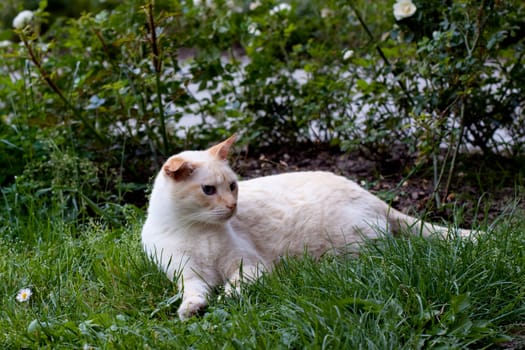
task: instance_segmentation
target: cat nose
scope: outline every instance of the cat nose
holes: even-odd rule
[[[226,206],[228,209],[233,210],[236,208],[236,203],[227,203]]]

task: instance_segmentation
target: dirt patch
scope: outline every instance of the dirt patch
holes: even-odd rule
[[[438,207],[434,190],[434,172],[431,164],[426,163],[416,166],[416,158],[401,149],[384,156],[372,158],[360,152],[345,153],[325,145],[303,145],[294,149],[264,150],[253,150],[247,149],[231,162],[235,171],[243,178],[250,178],[286,172],[312,170],[330,171],[344,176],[355,181],[389,203],[394,207],[410,214],[425,215],[427,219],[439,222],[443,220],[457,222],[467,227],[475,223],[489,223],[515,205],[523,191],[523,185],[520,181],[525,173],[525,162],[498,157],[490,157],[478,155],[464,155],[458,159],[448,192],[444,191],[448,169],[444,171],[444,179],[437,192],[441,203]],[[461,218],[454,217],[458,210],[462,213]],[[518,207],[525,208],[523,201]]]

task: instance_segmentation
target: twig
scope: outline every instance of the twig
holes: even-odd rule
[[[358,11],[350,1],[349,6],[351,7],[359,22],[369,37],[371,41],[375,44],[375,48],[381,58],[387,66],[392,67],[392,65],[386,56],[377,42],[374,36],[366,24]],[[401,89],[402,89],[411,105],[415,104],[412,98],[405,85],[398,79],[397,82]],[[393,74],[395,75],[394,71],[392,70]]]
[[[432,195],[435,199],[437,208],[439,208],[441,202],[438,189],[441,179],[443,172],[442,170],[438,177],[438,175],[437,171],[438,167],[438,161],[437,156],[435,150],[432,155],[433,163],[433,171],[434,183],[434,187]]]
[[[461,99],[460,116],[460,130],[455,146],[454,152],[452,157],[450,166],[444,191],[443,204],[448,195],[452,178],[455,168],[455,164],[459,151],[462,141],[465,130],[465,120],[464,116],[465,112],[465,104],[462,97]],[[468,39],[469,38],[465,37],[465,43],[468,55],[468,57],[472,57],[477,46],[480,38],[482,36],[483,28],[486,23],[486,19],[482,20],[483,12],[486,1],[482,0],[478,10],[476,21],[477,21],[477,29],[471,46],[469,47],[468,43]]]
[[[40,75],[47,84],[59,97],[66,105],[69,108],[79,117],[84,125],[94,134],[97,139],[103,143],[107,143],[107,139],[102,135],[96,129],[82,114],[76,107],[72,105],[68,98],[67,99],[61,90],[51,78],[47,72],[42,65],[40,60],[35,53],[32,46],[27,39],[26,35],[21,31],[20,36],[24,45],[27,50],[30,59],[36,67]]]
[[[155,70],[157,103],[158,105],[159,111],[160,131],[163,142],[163,148],[164,154],[168,154],[168,144],[169,144],[166,130],[164,106],[162,99],[161,83],[162,63],[162,58],[158,44],[158,40],[156,34],[156,25],[154,17],[154,0],[152,0],[144,7],[147,17],[150,37],[149,38],[152,50],[152,62]]]
[[[153,63],[156,73],[160,73],[161,71],[162,62],[160,52],[157,41],[156,32],[156,26],[154,16],[154,0],[153,0],[148,3],[146,10],[149,28],[150,30],[150,41],[152,49],[153,56],[152,57]]]
[[[455,166],[455,162],[461,145],[465,128],[464,115],[465,106],[462,100],[461,104],[460,115],[460,131],[455,147],[450,166],[447,181],[445,186],[444,197],[442,198],[446,199],[448,195],[449,189]]]

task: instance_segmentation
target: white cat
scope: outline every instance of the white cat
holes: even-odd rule
[[[181,319],[190,317],[207,305],[207,297],[213,287],[224,284],[228,292],[238,286],[241,278],[254,279],[264,270],[269,270],[284,255],[300,256],[306,251],[314,257],[319,257],[329,251],[336,252],[340,249],[346,249],[368,238],[376,238],[382,233],[400,234],[406,232],[427,236],[436,231],[448,235],[446,228],[423,223],[390,207],[386,203],[348,179],[326,172],[299,172],[270,176],[237,182],[237,176],[227,164],[227,155],[236,137],[232,137],[206,151],[186,151],[170,157],[165,163],[156,178],[151,195],[147,218],[142,231],[142,241],[146,253],[155,260],[171,280],[176,280],[184,294],[178,312]],[[458,235],[469,235],[469,230],[458,230]]]

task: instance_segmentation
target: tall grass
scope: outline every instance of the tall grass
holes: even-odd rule
[[[421,137],[409,137],[412,147],[430,154],[433,146],[454,140],[453,122],[434,123],[436,114],[444,121],[456,114],[447,112],[469,101],[447,100],[471,88],[472,106],[482,100],[481,108],[471,110],[479,121],[519,112],[522,53],[514,43],[503,44],[503,36],[494,36],[490,49],[479,46],[480,60],[464,60],[462,55],[451,56],[449,41],[463,27],[477,30],[476,38],[489,33],[469,21],[486,16],[495,17],[493,30],[500,33],[520,18],[521,8],[505,12],[510,3],[496,11],[480,11],[491,4],[470,4],[479,16],[465,17],[462,6],[450,8],[418,5],[418,13],[437,16],[440,21],[427,21],[423,15],[400,24],[384,13],[390,13],[391,3],[358,1],[355,10],[329,2],[292,2],[294,10],[271,16],[272,1],[242,15],[223,6],[210,11],[204,6],[166,4],[153,11],[153,2],[133,1],[111,11],[56,23],[43,36],[20,31],[21,44],[3,48],[0,81],[0,158],[3,169],[0,179],[0,348],[107,349],[328,348],[375,349],[488,347],[514,337],[515,344],[525,345],[519,337],[525,316],[525,234],[525,213],[504,216],[490,232],[476,241],[384,238],[366,244],[359,255],[330,257],[315,261],[307,257],[283,259],[274,272],[245,287],[241,295],[232,299],[217,290],[204,314],[182,323],[176,317],[181,294],[142,253],[139,234],[144,212],[123,206],[125,192],[142,189],[151,164],[185,143],[205,144],[233,128],[245,133],[246,139],[288,145],[310,134],[312,124],[343,148],[357,145],[379,150],[408,137],[406,125],[420,125]],[[366,78],[392,74],[388,59],[396,59],[398,80],[439,82],[416,109],[407,109],[405,88],[379,81],[369,84]],[[482,87],[493,82],[473,78],[495,76],[491,73],[509,72],[500,90],[509,98],[495,107],[511,106],[511,113],[496,113]],[[445,34],[418,42],[429,52],[419,50],[418,69],[412,68],[417,39],[393,40],[402,33],[422,35],[420,24],[435,24]],[[370,107],[370,124],[360,131],[354,110],[334,112],[333,108],[361,102]],[[243,71],[237,59],[224,63],[219,54],[241,43],[251,62]],[[179,65],[178,50],[187,47],[201,49],[189,65],[191,77]],[[177,124],[187,113],[203,116],[201,125],[186,128]],[[187,87],[192,84],[215,95],[202,104]],[[288,77],[300,67],[311,76],[303,85]],[[502,71],[481,63],[489,57],[506,59]],[[15,297],[22,287],[33,291],[29,300],[20,302]],[[368,54],[381,44],[385,65],[377,65],[377,57]],[[518,141],[523,129],[510,117],[498,123],[515,127]],[[342,49],[357,49],[351,60],[340,59]],[[493,176],[483,171],[483,181],[502,180],[501,171]],[[247,29],[253,25],[268,29],[254,36]],[[237,72],[243,76],[241,91],[234,83]],[[455,94],[449,94],[451,81],[465,82],[453,87]],[[366,23],[374,38],[360,30]],[[389,111],[393,100],[400,108]],[[183,130],[187,139],[174,137]],[[422,96],[416,83],[412,92]],[[498,13],[507,14],[500,24]],[[177,106],[170,112],[168,102]]]
[[[502,219],[495,229],[477,240],[397,239],[387,237],[366,244],[358,255],[333,257],[328,256],[316,262],[308,258],[283,259],[274,272],[247,286],[239,297],[226,297],[218,290],[205,313],[186,322],[179,321],[175,312],[181,297],[175,287],[146,258],[141,250],[139,233],[142,220],[142,212],[128,212],[128,226],[116,229],[97,223],[85,224],[79,227],[56,220],[28,220],[26,225],[12,228],[18,231],[4,237],[0,245],[0,298],[0,347],[5,348],[98,348],[103,349],[162,348],[243,348],[344,348],[389,349],[486,347],[519,335],[517,328],[525,317],[525,234],[524,214]],[[19,288],[31,288],[33,294],[27,302],[18,302],[15,297]]]

